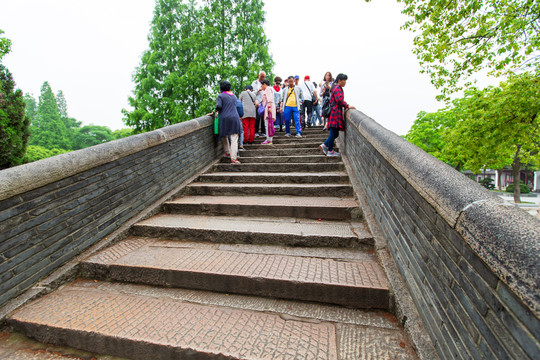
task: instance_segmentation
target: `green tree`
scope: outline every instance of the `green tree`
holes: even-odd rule
[[[128,137],[132,135],[133,135],[133,130],[128,128],[123,128],[125,129],[121,129],[113,131],[112,134],[115,140]]]
[[[520,202],[520,194],[519,177],[521,169],[528,164],[540,164],[540,70],[535,73],[526,73],[510,76],[508,80],[501,83],[499,87],[492,87],[482,90],[471,88],[464,98],[454,100],[454,106],[460,119],[452,130],[447,133],[446,146],[460,153],[464,162],[464,167],[478,173],[483,167],[496,168],[502,168],[511,163],[514,180],[514,202]]]
[[[57,155],[69,152],[68,150],[60,149],[47,149],[41,146],[33,145],[29,145],[26,152],[24,159],[24,163],[27,163],[43,159]]]
[[[81,122],[73,118],[69,117],[68,112],[67,102],[64,95],[63,91],[59,90],[55,98],[57,102],[59,115],[66,128],[69,142],[72,146],[74,145],[76,132],[81,126]]]
[[[35,99],[32,94],[26,93],[25,95],[24,93],[25,110],[26,116],[29,118],[31,126],[35,126],[37,123],[39,115],[38,112],[37,103]]]
[[[460,89],[461,80],[470,80],[470,76],[484,69],[495,75],[538,67],[540,63],[540,1],[533,0],[397,0],[405,5],[403,12],[411,18],[402,27],[418,34],[414,40],[414,52],[420,61],[422,72],[429,74],[434,85],[443,92],[440,98],[446,97],[451,93]]]
[[[25,114],[25,104],[22,91],[19,89],[15,89],[15,83],[13,80],[12,75],[4,66],[0,64],[0,169],[2,169],[16,165],[21,164],[23,160],[28,141],[30,120]]]
[[[245,84],[246,79],[255,78],[259,69],[263,68],[271,70],[273,63],[267,49],[268,42],[261,29],[264,22],[263,2],[259,0],[229,0],[207,1],[199,7],[194,0],[185,1],[177,0],[157,0],[149,37],[149,49],[142,56],[141,63],[133,77],[135,84],[134,96],[128,99],[133,111],[123,110],[125,124],[134,128],[135,132],[147,131],[194,118],[205,114],[213,107],[218,88],[219,81],[225,79],[231,81],[234,91],[239,92]]]
[[[30,140],[30,144],[42,146],[48,149],[58,148],[61,149],[71,149],[71,145],[66,127],[60,116],[56,99],[48,82],[44,82],[41,88],[41,94],[39,100],[38,111],[39,115],[36,126],[32,125],[32,131]]]
[[[104,126],[90,125],[86,125],[77,130],[75,137],[74,150],[81,149],[100,144],[114,140],[113,132],[108,127]]]
[[[11,40],[3,36],[2,34],[4,34],[4,31],[0,29],[0,62],[5,55],[10,52],[11,48]]]

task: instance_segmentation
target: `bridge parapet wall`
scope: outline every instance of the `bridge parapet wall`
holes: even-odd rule
[[[518,359],[535,358],[540,352],[540,260],[540,222],[525,212],[507,204],[475,182],[381,126],[359,111],[352,110],[347,113],[347,129],[342,146],[350,174],[359,185],[358,192],[362,193],[396,263],[441,358],[464,359]]]
[[[0,307],[34,285],[38,281],[104,238],[162,197],[196,174],[217,158],[218,154],[213,134],[213,118],[203,117],[153,131],[0,171]]]

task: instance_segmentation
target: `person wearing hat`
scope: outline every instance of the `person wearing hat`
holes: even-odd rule
[[[311,120],[313,109],[313,105],[318,99],[313,83],[310,80],[310,76],[306,75],[304,78],[304,82],[299,85],[303,93],[304,99],[300,109],[300,121],[303,130],[306,126],[306,121],[309,128],[311,125]],[[305,116],[307,111],[307,117]]]

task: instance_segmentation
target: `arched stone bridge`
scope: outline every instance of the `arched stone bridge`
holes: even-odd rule
[[[299,140],[276,135],[274,146],[253,145],[241,155],[242,165],[223,163],[213,132],[213,119],[204,117],[146,133],[1,171],[0,176],[0,316],[7,331],[21,332],[39,341],[100,353],[137,359],[176,358],[245,359],[538,359],[540,355],[540,274],[539,270],[540,222],[519,209],[507,205],[479,185],[381,126],[357,110],[347,112],[347,133],[338,142],[342,157],[330,158],[319,155],[317,147],[324,137],[320,129],[308,129]],[[27,355],[22,348],[14,349],[0,342],[0,353],[17,359]]]

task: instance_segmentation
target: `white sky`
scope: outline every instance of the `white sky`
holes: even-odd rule
[[[408,19],[400,13],[401,5],[394,0],[377,0],[367,3],[363,0],[266,0],[266,32],[271,42],[270,49],[276,64],[273,72],[282,77],[290,75],[310,75],[312,81],[319,82],[326,71],[331,71],[335,77],[340,72],[347,74],[349,78],[345,91],[345,99],[385,127],[400,135],[406,134],[420,110],[435,111],[444,105],[435,101],[437,93],[426,75],[420,74],[418,62],[412,51],[413,34],[399,28]],[[12,42],[12,52],[4,57],[3,63],[12,73],[18,87],[38,98],[43,81],[48,81],[54,92],[63,91],[67,101],[69,115],[86,124],[104,125],[114,129],[123,128],[121,109],[128,106],[127,99],[133,88],[131,77],[143,51],[148,47],[147,37],[153,13],[154,0],[0,0],[0,27]]]

